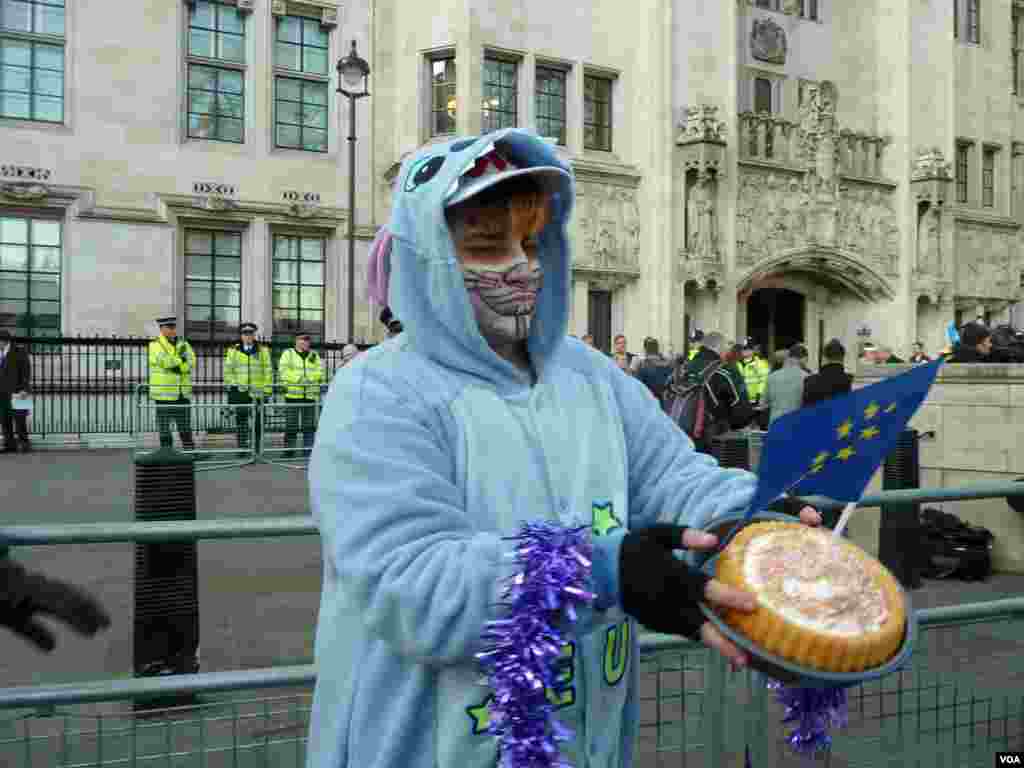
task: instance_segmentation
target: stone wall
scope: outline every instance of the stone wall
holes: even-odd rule
[[[922,431],[935,430],[935,439],[921,442],[921,483],[923,487],[956,487],[987,481],[1012,481],[1024,474],[1024,365],[944,365],[925,403],[912,420],[911,426]],[[995,534],[994,563],[996,570],[1024,573],[1024,515],[1011,510],[1003,498],[963,502],[950,502],[932,505],[953,513],[969,523],[986,527]],[[866,549],[877,554],[880,509],[864,509],[851,518],[851,536]],[[856,373],[855,386],[860,387],[906,371],[908,366],[888,365],[884,366],[861,366]],[[868,492],[881,490],[880,472],[874,479]]]

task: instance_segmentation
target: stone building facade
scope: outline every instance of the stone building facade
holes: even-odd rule
[[[370,66],[369,96],[356,105],[356,338],[375,339],[382,331],[362,290],[367,244],[389,213],[391,186],[401,158],[430,142],[511,125],[532,127],[555,144],[577,173],[571,333],[595,332],[601,345],[623,331],[634,349],[649,334],[677,353],[694,326],[758,339],[770,349],[801,339],[815,352],[828,337],[886,342],[902,357],[915,337],[937,351],[950,320],[1005,319],[1021,292],[1024,128],[1017,127],[1024,104],[1024,4],[1011,0],[863,0],[655,0],[555,3],[538,0],[351,0],[141,0],[10,0],[0,21],[4,70],[0,83],[0,325],[48,333],[147,333],[155,316],[171,308],[186,318],[189,335],[230,335],[240,319],[284,335],[300,325],[327,339],[347,338],[348,104],[338,93],[334,64],[354,42]]]

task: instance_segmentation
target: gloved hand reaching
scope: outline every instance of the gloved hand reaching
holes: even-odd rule
[[[698,604],[705,601],[743,610],[754,610],[754,596],[718,583],[706,574],[674,556],[673,550],[684,549],[684,535],[690,529],[686,526],[660,524],[626,534],[621,546],[619,566],[623,609],[646,627],[655,631],[697,639],[706,620]],[[711,536],[696,530],[692,530],[691,538]]]
[[[0,626],[5,626],[46,652],[52,651],[57,644],[53,634],[37,620],[37,615],[49,615],[67,624],[77,633],[90,637],[111,625],[111,619],[102,606],[88,593],[72,585],[47,578],[41,574],[29,571],[0,553]]]

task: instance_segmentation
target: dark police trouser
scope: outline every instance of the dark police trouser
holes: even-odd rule
[[[314,441],[317,424],[317,405],[315,400],[307,398],[286,398],[286,403],[292,407],[287,408],[285,436],[285,446],[290,449],[294,447],[296,440],[297,432],[301,431],[303,435],[303,446],[308,449],[312,447]]]
[[[13,410],[12,405],[12,393],[0,393],[0,429],[2,429],[4,447],[10,449],[15,448],[15,431],[19,441],[24,444],[28,444],[27,411],[21,410]]]
[[[262,425],[259,416],[260,400],[254,400],[249,393],[229,388],[228,395],[229,403],[235,405],[249,405],[255,403],[255,408],[235,408],[236,423],[238,444],[239,448],[248,449],[250,441],[250,431],[249,424],[250,416],[254,416],[255,436],[256,444],[259,446],[262,432]]]
[[[176,423],[185,450],[194,450],[195,446],[191,426],[190,400],[180,395],[176,401],[156,401],[157,411],[156,417],[161,447],[173,447],[173,440],[171,432],[171,422]]]

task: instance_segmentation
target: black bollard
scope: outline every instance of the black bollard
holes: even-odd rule
[[[920,503],[890,504],[882,505],[879,535],[879,560],[887,567],[906,589],[916,589],[921,586],[922,554],[925,549],[922,529],[920,523]],[[899,436],[896,446],[885,460],[883,471],[883,491],[920,488],[919,434],[916,429],[905,429]]]
[[[133,664],[135,677],[198,673],[199,621],[196,542],[154,543],[136,544],[135,557]],[[171,448],[163,448],[135,459],[135,518],[139,521],[194,521],[196,517],[196,495],[194,458]],[[177,696],[170,702],[165,696],[158,701],[138,702],[141,708],[167,705],[193,699]]]
[[[728,432],[714,439],[713,443],[712,452],[721,467],[726,468],[737,468],[749,470],[751,465],[750,460],[749,442],[747,437],[744,433],[736,432]]]

